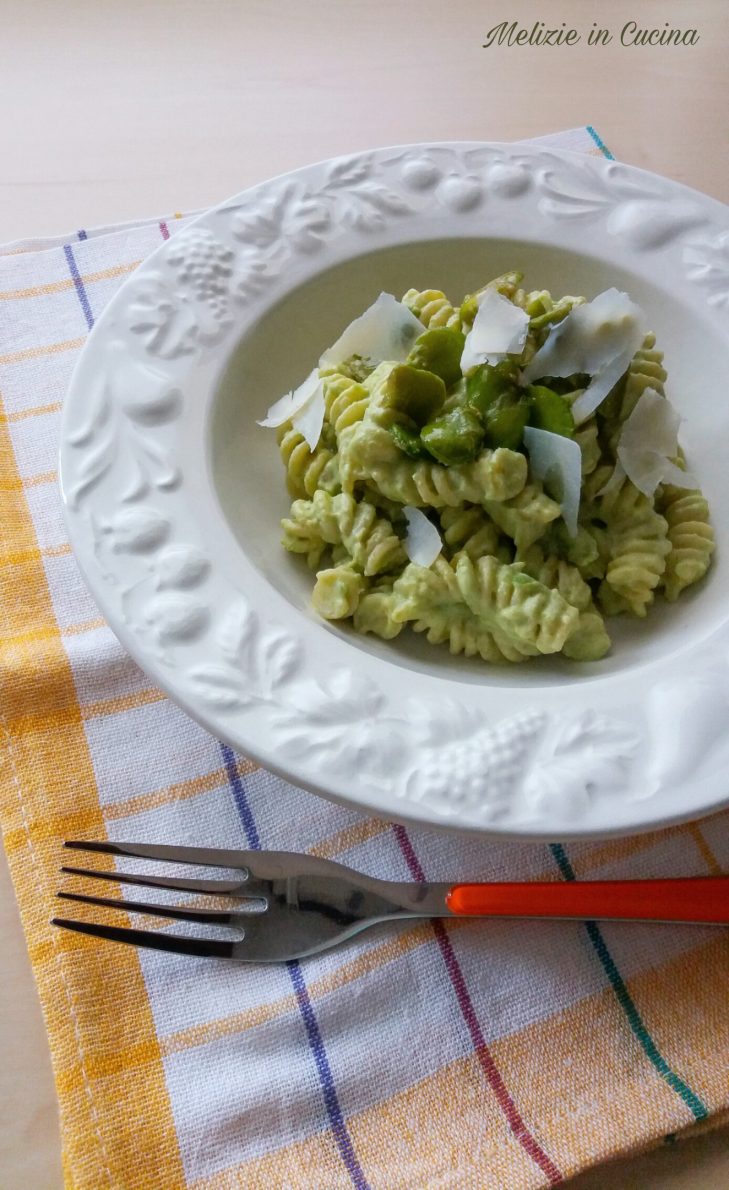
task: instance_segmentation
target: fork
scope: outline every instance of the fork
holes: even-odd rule
[[[279,851],[252,851],[92,841],[67,841],[65,848],[163,862],[232,869],[235,879],[177,877],[63,866],[62,873],[131,885],[221,897],[233,901],[230,909],[192,908],[59,891],[58,896],[66,900],[192,923],[228,926],[241,932],[237,940],[185,936],[55,917],[52,925],[109,940],[180,954],[257,963],[280,962],[311,956],[345,941],[366,928],[385,922],[434,917],[601,919],[702,924],[729,924],[729,876],[645,880],[502,883],[396,882],[377,879],[320,857]]]

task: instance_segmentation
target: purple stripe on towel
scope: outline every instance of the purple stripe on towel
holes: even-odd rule
[[[64,250],[69,270],[74,283],[79,301],[89,330],[94,326],[94,318],[84,284],[78,269],[71,245],[66,243]]]
[[[292,983],[314,1061],[330,1126],[342,1161],[348,1172],[354,1186],[359,1190],[369,1190],[369,1186],[358,1160],[346,1124],[337,1095],[334,1079],[317,1019],[306,985],[300,962],[293,960],[286,964]],[[255,850],[261,850],[260,838],[243,780],[238,771],[234,752],[222,742],[220,746],[234,802],[243,826],[249,847]]]
[[[563,1175],[529,1130],[505,1084],[483,1035],[473,1002],[468,991],[462,971],[446,929],[441,920],[433,919],[432,924],[436,939],[462,1015],[471,1037],[475,1052],[488,1083],[517,1141],[546,1176],[550,1185],[559,1185],[563,1180]],[[393,830],[412,878],[419,882],[426,882],[426,877],[407,832],[402,825],[394,825]]]

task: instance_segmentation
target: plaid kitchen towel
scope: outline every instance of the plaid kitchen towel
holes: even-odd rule
[[[370,934],[326,955],[281,966],[247,967],[120,947],[49,928],[63,838],[85,836],[237,847],[306,850],[393,879],[646,877],[716,873],[729,866],[729,813],[653,834],[589,845],[520,845],[455,838],[369,819],[289,786],[208,735],[148,682],[101,618],[79,575],[64,531],[56,473],[61,406],[72,368],[94,319],[139,261],[186,220],[177,218],[10,246],[0,255],[0,530],[1,694],[0,810],[3,835],[45,1015],[60,1105],[67,1184],[78,1188],[371,1187],[375,1190],[445,1187],[517,1189],[557,1184],[587,1166],[729,1118],[729,935],[722,929],[581,923],[427,922]],[[550,137],[552,144],[605,153],[591,129]]]

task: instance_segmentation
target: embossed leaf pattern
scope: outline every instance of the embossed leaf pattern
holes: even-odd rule
[[[268,689],[271,693],[276,690],[296,673],[300,666],[302,655],[302,648],[297,640],[280,629],[273,629],[264,634],[260,643],[260,665],[265,677]]]
[[[715,307],[729,307],[729,232],[724,232],[714,237],[708,236],[700,238],[686,245],[684,252],[684,262],[688,279],[709,290],[708,303]]]
[[[181,470],[170,462],[168,451],[150,438],[140,439],[138,448],[146,457],[150,465],[150,473],[152,481],[156,487],[164,490],[173,488],[179,483]]]
[[[581,186],[575,185],[574,180],[566,185],[563,179],[551,171],[543,171],[539,177],[539,189],[542,195],[539,201],[539,209],[555,218],[592,217],[611,205],[612,201],[610,196],[597,187],[592,178],[586,178]]]
[[[452,742],[470,737],[483,726],[483,715],[479,710],[469,707],[454,699],[443,699],[438,705],[437,728],[442,737]],[[407,704],[407,714],[414,736],[422,745],[431,742],[433,732],[433,708],[431,704],[412,697]]]
[[[406,734],[390,727],[386,735],[373,724],[361,726],[337,742],[335,755],[338,759],[339,770],[343,777],[357,769],[368,774],[370,778],[384,783],[389,787],[406,764],[409,750],[409,741]]]
[[[299,251],[307,253],[317,250],[323,245],[325,233],[329,230],[332,221],[330,211],[326,202],[307,196],[291,206],[287,212],[283,227],[284,234],[291,244]]]
[[[128,504],[140,501],[149,494],[150,485],[169,490],[179,482],[180,470],[170,462],[166,448],[160,445],[149,431],[177,417],[182,407],[182,395],[179,387],[166,373],[136,359],[120,339],[109,344],[105,354],[107,367],[101,381],[89,390],[89,412],[80,428],[68,438],[71,445],[84,448],[85,453],[77,468],[78,482],[69,490],[73,507],[104,478],[110,475],[115,481],[115,499]],[[139,313],[138,302],[132,306]]]
[[[564,812],[568,809],[581,810],[596,790],[615,791],[619,789],[639,744],[637,733],[626,725],[591,711],[576,716],[555,718],[545,732],[525,784],[525,791],[530,802],[541,809],[551,806]]]
[[[120,494],[119,498],[122,503],[134,503],[149,495],[150,487],[146,475],[137,458],[130,458],[128,462],[127,475],[127,482]]]
[[[364,181],[370,174],[372,167],[372,154],[364,154],[363,155],[344,158],[333,162],[327,174],[326,188],[348,188]]]
[[[80,427],[68,435],[68,440],[71,445],[78,447],[85,446],[103,429],[109,418],[110,412],[110,406],[107,377],[102,377],[99,381],[91,386],[87,392],[85,418]]]
[[[358,187],[357,194],[361,199],[384,213],[397,215],[406,214],[412,210],[411,205],[404,200],[401,196],[384,186],[368,183]]]
[[[242,667],[246,665],[253,635],[257,630],[259,621],[256,613],[252,611],[247,600],[241,597],[225,614],[216,633],[216,641],[222,655],[232,665]]]
[[[210,706],[222,709],[240,708],[253,702],[252,696],[246,692],[241,681],[227,669],[211,665],[191,669],[189,675],[191,683],[197,696]]]
[[[342,212],[343,223],[354,230],[368,232],[372,232],[382,229],[386,224],[386,218],[380,210],[362,205],[352,203],[345,206]]]
[[[113,435],[107,431],[101,441],[85,457],[77,469],[78,482],[70,489],[69,498],[72,507],[77,507],[80,498],[91,490],[108,472],[115,458],[117,444]]]
[[[538,160],[547,167],[537,169],[538,188],[544,196],[539,203],[540,209],[556,218],[594,216],[602,211],[615,209],[619,205],[615,199],[630,201],[660,197],[649,188],[637,184],[626,175],[623,167],[616,164],[609,167],[607,171],[597,170],[589,160],[571,162],[568,168],[561,158],[549,153],[543,153]]]
[[[273,720],[277,731],[277,736],[287,754],[314,762],[329,774],[339,776],[344,782],[353,772],[364,773],[371,779],[389,785],[407,762],[409,741],[406,731],[388,728],[386,732],[373,720],[342,722],[336,718],[336,708],[331,706],[329,719],[314,723],[311,718],[292,707],[283,707],[276,710]]]
[[[245,243],[260,248],[268,248],[280,238],[283,218],[287,205],[295,191],[295,187],[288,183],[270,198],[239,206],[233,218],[233,234]]]
[[[140,290],[136,298],[129,306],[129,328],[141,337],[148,350],[165,360],[195,351],[198,334],[198,325],[193,311],[189,304],[181,299],[174,302],[166,295],[163,286],[159,283]]]
[[[279,276],[280,270],[275,263],[261,259],[254,259],[248,261],[234,279],[233,288],[233,294],[243,306],[258,296]]]
[[[294,693],[293,708],[297,723],[318,730],[323,726],[336,727],[358,723],[377,714],[382,708],[385,700],[381,689],[370,679],[360,675],[347,668],[340,668],[332,673],[324,683],[311,682],[299,686]]]
[[[371,680],[341,667],[324,686],[309,682],[293,689],[291,701],[276,707],[273,720],[283,747],[292,755],[309,758],[345,779],[353,771],[364,772],[373,780],[390,784],[394,776],[402,770],[409,752],[410,726],[405,719],[379,718],[385,700],[382,691]]]
[[[280,215],[270,208],[274,205],[268,203],[265,207],[246,216],[242,214],[237,218],[236,233],[240,239],[259,248],[266,248],[276,241],[280,233]]]
[[[341,203],[341,216],[346,225],[358,230],[372,231],[385,227],[388,216],[408,214],[412,209],[411,205],[400,195],[386,187],[375,183],[367,183],[353,188],[347,201]]]
[[[344,721],[376,715],[383,708],[384,697],[380,688],[370,678],[344,667],[335,670],[329,681],[328,694],[340,711],[338,718]]]
[[[661,248],[687,230],[705,221],[698,205],[689,201],[674,201],[668,206],[663,192],[648,184],[635,181],[621,164],[612,164],[606,172],[597,172],[586,162],[572,164],[566,170],[563,162],[556,159],[554,168],[538,170],[538,183],[542,196],[539,201],[540,209],[555,218],[593,218],[607,213],[607,231],[637,250],[653,250]]]

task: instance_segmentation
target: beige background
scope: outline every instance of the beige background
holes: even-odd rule
[[[616,155],[729,201],[729,0],[347,0],[0,0],[0,241],[65,232],[74,228],[206,206],[256,181],[316,159],[382,144],[434,139],[515,139],[588,123],[595,126]],[[3,1190],[52,1190],[61,1184],[55,1102],[43,1028],[4,860],[0,861],[0,1185]],[[585,1175],[573,1184],[583,1190],[729,1188],[729,1139],[721,1132]],[[507,17],[529,27],[536,21],[577,28],[584,36],[578,47],[481,47],[489,28]],[[697,27],[700,39],[696,47],[660,47],[586,46],[593,21],[617,34],[628,19],[643,27]]]

